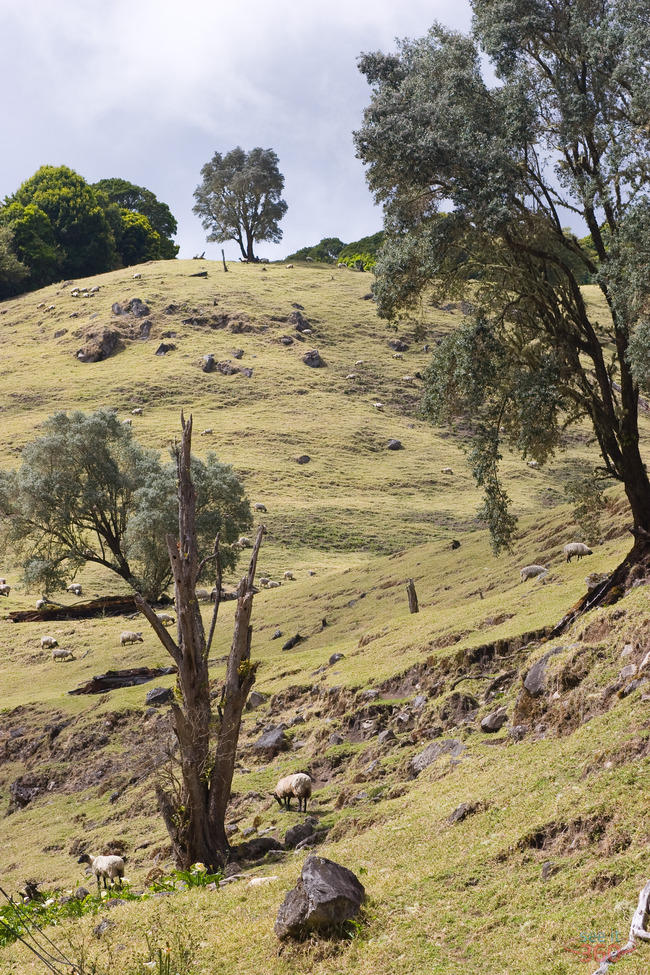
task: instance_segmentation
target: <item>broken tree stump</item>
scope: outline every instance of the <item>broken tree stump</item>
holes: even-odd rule
[[[406,589],[408,598],[409,610],[411,614],[418,613],[419,609],[418,599],[413,579],[409,579]]]

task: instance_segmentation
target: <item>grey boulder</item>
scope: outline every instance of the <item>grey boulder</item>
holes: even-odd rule
[[[311,854],[304,863],[299,881],[294,889],[288,892],[278,912],[274,927],[276,935],[281,939],[303,937],[311,932],[326,933],[357,915],[365,897],[364,887],[350,870],[330,860]]]

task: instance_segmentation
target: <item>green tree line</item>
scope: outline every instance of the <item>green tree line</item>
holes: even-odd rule
[[[28,289],[32,290],[65,278],[83,277],[150,260],[175,258],[178,248],[172,239],[177,229],[176,221],[167,205],[159,201],[151,191],[119,178],[105,179],[91,185],[70,167],[45,165],[0,204],[0,300]]]

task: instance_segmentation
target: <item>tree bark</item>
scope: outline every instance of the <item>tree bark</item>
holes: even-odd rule
[[[254,592],[253,585],[258,554],[265,528],[260,526],[254,546],[248,573],[240,582],[233,640],[227,671],[225,694],[220,714],[221,721],[214,753],[212,740],[215,721],[211,707],[208,668],[208,647],[195,588],[203,565],[198,556],[195,519],[196,496],[190,473],[192,417],[186,422],[181,414],[182,439],[176,453],[178,475],[179,539],[167,535],[167,543],[174,580],[177,617],[177,642],[141,596],[136,596],[136,603],[177,666],[180,701],[172,702],[172,721],[179,747],[180,783],[175,792],[166,790],[159,783],[156,789],[159,808],[171,838],[178,867],[186,868],[199,861],[214,869],[224,865],[229,850],[224,821],[229,799],[243,708],[255,678],[256,665],[250,663],[251,617]],[[213,557],[217,562],[217,579],[220,583],[217,537]],[[211,631],[216,621],[217,601]]]

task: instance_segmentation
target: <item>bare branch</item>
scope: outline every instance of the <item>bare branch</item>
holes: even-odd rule
[[[216,570],[215,599],[213,613],[209,631],[208,638],[205,650],[205,658],[207,659],[211,647],[215,629],[221,599],[222,581],[222,568],[219,551],[220,534],[218,533],[215,539],[214,548],[214,552],[212,558],[216,560]],[[208,560],[204,559],[204,562]]]
[[[164,647],[178,665],[182,658],[182,652],[170,635],[168,631],[159,620],[157,615],[139,593],[136,593],[134,599],[136,605],[139,610],[147,619]]]

